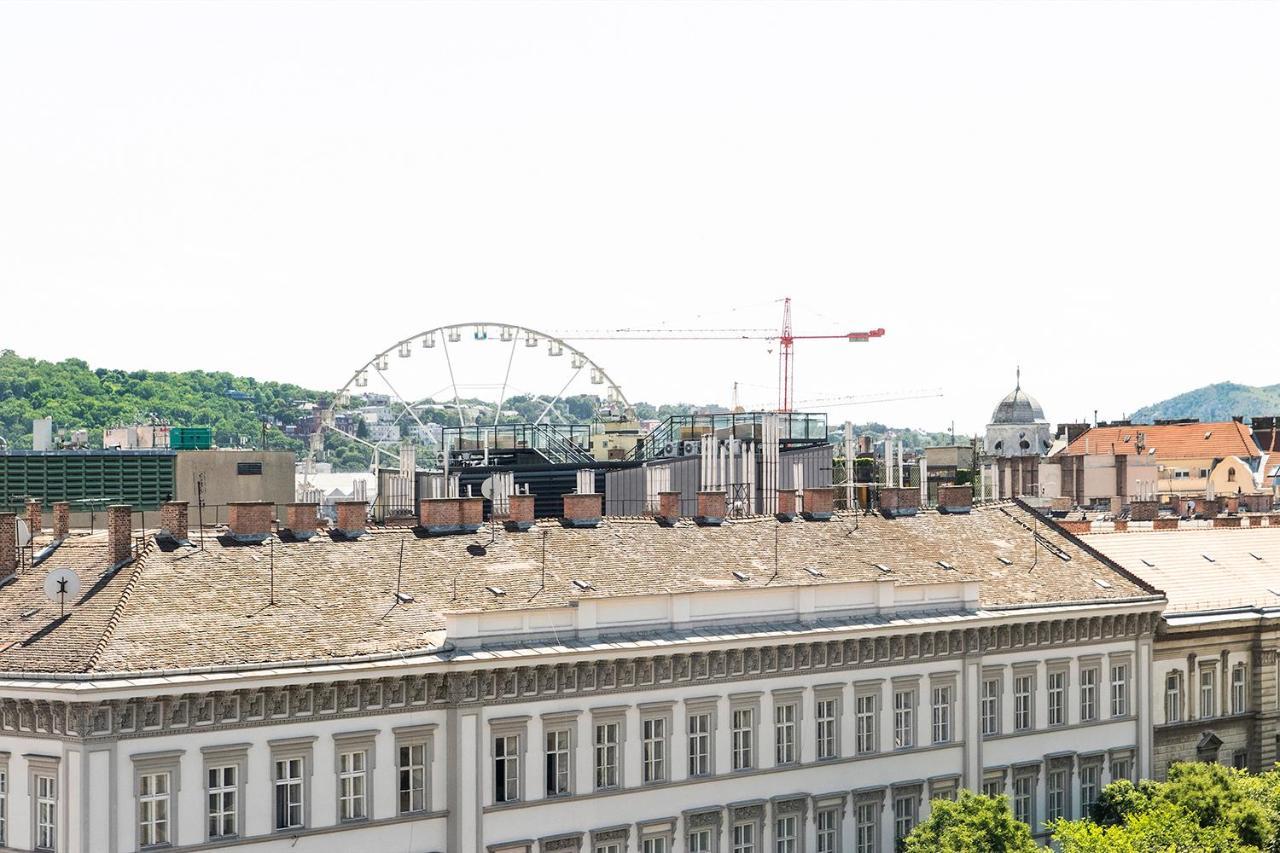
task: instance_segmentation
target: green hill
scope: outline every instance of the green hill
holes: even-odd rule
[[[1269,416],[1280,414],[1280,385],[1262,386],[1251,386],[1228,382],[1222,382],[1196,389],[1139,409],[1130,416],[1132,421],[1149,423],[1157,419],[1195,418],[1205,421],[1226,421],[1237,415],[1254,416]]]
[[[57,429],[88,429],[90,447],[100,447],[103,430],[115,425],[143,423],[154,419],[181,426],[207,426],[213,429],[215,445],[260,447],[265,432],[266,448],[305,452],[306,442],[289,434],[308,414],[306,403],[327,405],[333,394],[286,383],[263,381],[222,372],[192,371],[177,372],[92,368],[80,358],[54,362],[20,357],[9,349],[0,351],[0,437],[13,449],[31,448],[32,419],[51,416]],[[340,471],[368,470],[370,450],[338,433],[326,431],[323,458]],[[949,441],[944,433],[889,428],[879,423],[854,425],[855,434],[867,433],[879,438],[890,431],[912,448]],[[728,411],[717,405],[670,404],[656,405],[641,402],[634,405],[639,418],[656,419],[693,412]],[[534,396],[515,396],[504,402],[505,422],[535,420],[545,403]],[[567,396],[559,407],[567,418],[580,423],[589,422],[599,400],[589,395]],[[421,412],[422,420],[456,426],[458,416],[452,407],[445,406]],[[484,403],[477,400],[463,400],[464,405]]]

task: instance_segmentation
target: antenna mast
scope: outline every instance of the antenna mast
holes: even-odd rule
[[[792,408],[792,401],[794,389],[794,370],[793,349],[794,339],[791,315],[791,297],[785,297],[784,304],[782,326],[780,338],[779,363],[779,399],[778,408],[779,412],[790,412]]]

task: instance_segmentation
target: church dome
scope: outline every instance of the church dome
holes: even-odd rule
[[[1043,422],[1045,418],[1043,410],[1038,402],[1020,387],[1020,371],[1018,381],[1014,390],[1004,397],[993,411],[991,424],[1029,424]]]

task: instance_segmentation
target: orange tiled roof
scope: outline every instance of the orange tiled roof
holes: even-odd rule
[[[1248,426],[1233,421],[1228,422],[1157,425],[1138,425],[1111,427],[1095,427],[1078,436],[1063,452],[1068,455],[1085,455],[1087,442],[1089,454],[1105,454],[1132,455],[1136,453],[1138,432],[1145,434],[1145,448],[1149,451],[1154,447],[1156,456],[1163,459],[1239,457],[1243,459],[1258,458],[1261,454]]]

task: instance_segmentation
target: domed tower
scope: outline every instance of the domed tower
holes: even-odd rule
[[[1050,449],[1052,442],[1052,430],[1039,403],[1020,386],[1020,371],[1019,367],[1015,389],[999,402],[986,429],[985,450],[988,456],[1002,458],[1024,456],[1041,456]]]

